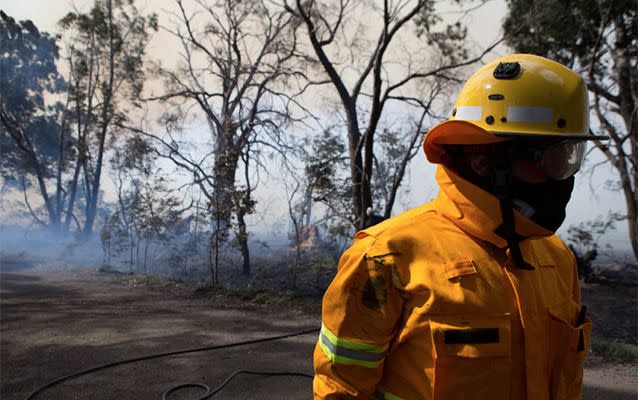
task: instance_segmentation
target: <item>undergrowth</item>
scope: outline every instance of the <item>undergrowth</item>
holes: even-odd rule
[[[604,359],[604,360],[616,363],[626,363],[635,364],[638,360],[638,346],[618,342],[598,337],[592,337],[590,347],[592,353]]]
[[[278,307],[292,308],[311,313],[320,311],[321,307],[321,300],[318,298],[309,298],[297,292],[291,291],[282,292],[260,288],[236,288],[208,286],[198,286],[193,292],[199,295],[213,295],[228,298],[232,298],[247,302]]]

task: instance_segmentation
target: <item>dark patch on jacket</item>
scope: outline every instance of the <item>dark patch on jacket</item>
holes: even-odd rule
[[[382,276],[377,276],[371,277],[367,280],[362,292],[362,301],[363,305],[371,309],[376,310],[380,310],[381,308],[387,301],[386,284],[385,278],[381,275]]]

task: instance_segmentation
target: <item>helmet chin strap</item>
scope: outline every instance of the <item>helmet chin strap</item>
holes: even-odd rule
[[[492,185],[492,193],[498,198],[503,223],[494,231],[500,236],[504,238],[507,242],[513,264],[520,269],[532,270],[535,268],[525,261],[522,255],[519,245],[521,237],[516,234],[515,228],[514,213],[511,195],[511,167],[505,146],[500,146],[497,144],[492,147],[493,152]]]

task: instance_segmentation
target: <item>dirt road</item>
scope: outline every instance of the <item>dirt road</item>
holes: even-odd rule
[[[24,399],[31,391],[50,380],[97,365],[132,357],[202,346],[221,344],[303,330],[316,325],[317,320],[297,315],[275,315],[238,308],[223,304],[212,307],[205,299],[173,297],[140,288],[134,290],[107,276],[87,271],[57,271],[45,272],[4,272],[1,277],[1,303],[0,360],[1,380],[0,397],[4,400]],[[215,387],[234,371],[240,369],[312,372],[311,354],[316,338],[315,334],[263,344],[159,359],[121,366],[86,376],[51,389],[37,399],[161,399],[163,392],[177,383],[200,382]],[[217,397],[227,399],[305,399],[312,392],[310,379],[299,377],[269,377],[239,376]],[[187,390],[172,398],[194,399],[199,392]]]
[[[132,357],[167,351],[252,339],[303,330],[318,325],[318,318],[287,311],[271,311],[223,301],[212,304],[213,300],[194,296],[174,296],[140,287],[131,290],[130,284],[116,277],[87,270],[5,270],[0,275],[0,398],[7,400],[23,399],[36,388],[53,379],[97,365]],[[48,390],[36,399],[161,399],[163,392],[177,383],[202,382],[214,388],[236,369],[312,372],[311,355],[316,339],[316,333],[269,343],[159,359],[121,366],[79,378]],[[311,381],[302,377],[275,377],[239,376],[216,397],[227,399],[311,399]],[[586,370],[586,399],[633,400],[638,399],[638,374],[635,367],[592,364]],[[195,399],[201,392],[188,389],[172,399]]]

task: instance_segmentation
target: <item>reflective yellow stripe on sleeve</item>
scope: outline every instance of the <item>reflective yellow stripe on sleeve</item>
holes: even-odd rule
[[[402,398],[385,391],[381,388],[378,388],[376,392],[375,393],[375,398],[378,400],[404,400]]]
[[[374,368],[381,364],[385,356],[388,345],[377,345],[347,340],[339,338],[322,324],[319,340],[319,345],[328,358],[336,363],[348,365],[357,365],[369,368]]]

